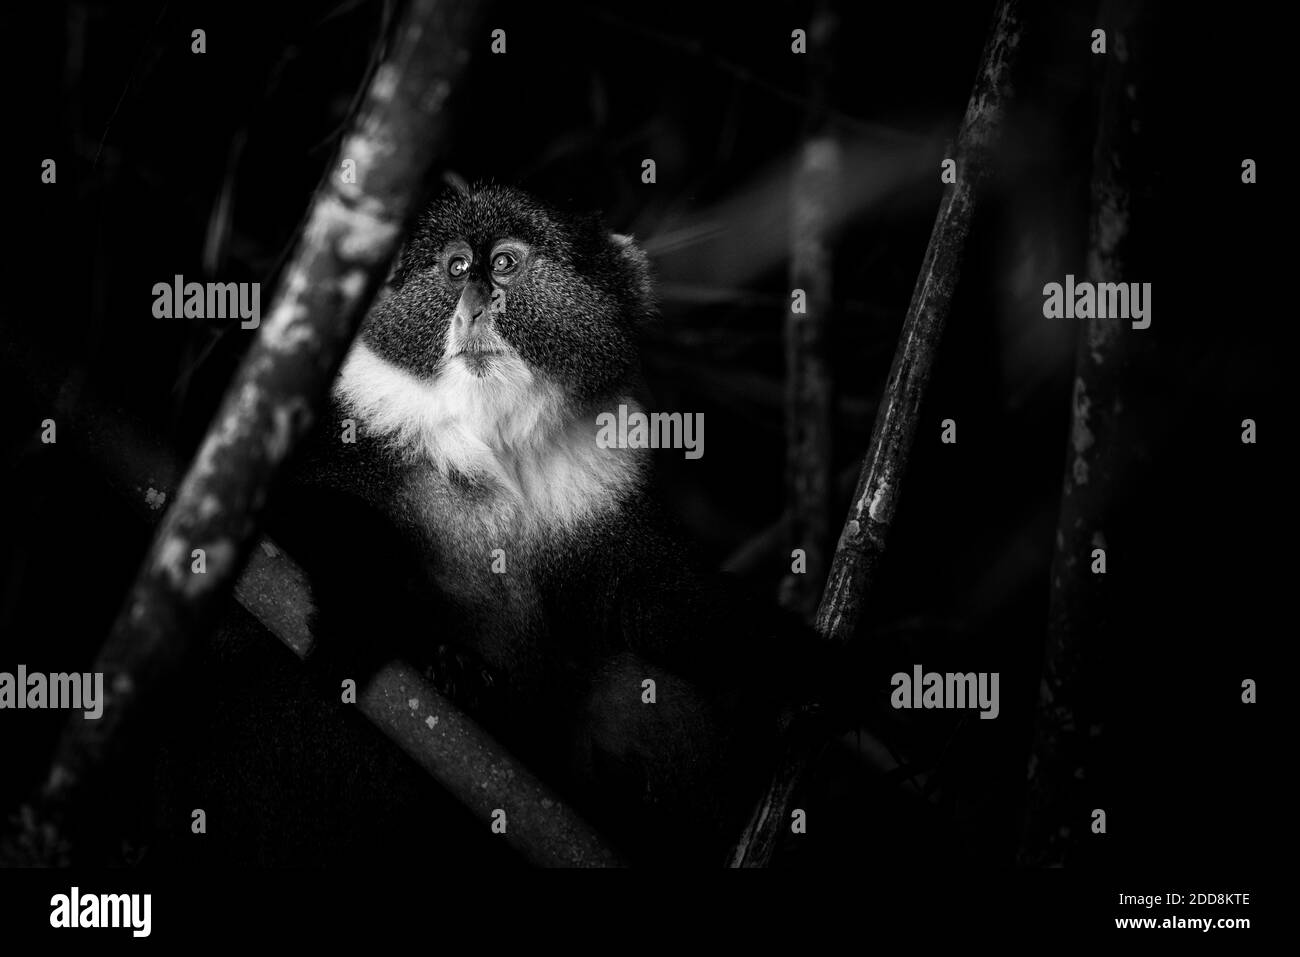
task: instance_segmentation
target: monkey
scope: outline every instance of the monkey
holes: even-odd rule
[[[353,668],[369,653],[374,663],[397,648],[420,664],[433,682],[531,765],[542,768],[597,826],[610,829],[634,859],[720,862],[767,770],[782,700],[808,691],[820,663],[815,642],[795,643],[799,623],[760,604],[707,568],[656,493],[649,450],[598,443],[597,417],[622,405],[637,411],[649,402],[638,362],[638,338],[659,315],[648,258],[632,237],[609,232],[598,216],[563,213],[514,187],[479,184],[443,191],[419,216],[379,299],[366,317],[334,383],[329,412],[296,466],[290,494],[308,532],[283,532],[292,552],[295,541],[320,595],[313,619],[325,657],[338,650]]]

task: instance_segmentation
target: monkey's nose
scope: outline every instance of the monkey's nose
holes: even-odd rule
[[[473,333],[483,317],[485,310],[481,307],[472,311],[465,309],[458,309],[455,314],[454,321],[457,334]]]
[[[484,320],[489,302],[487,292],[477,283],[471,283],[466,286],[459,299],[454,316],[454,325],[457,333],[469,333],[474,331]]]

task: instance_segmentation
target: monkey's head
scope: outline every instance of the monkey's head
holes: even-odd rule
[[[523,371],[555,387],[575,408],[615,396],[635,373],[637,328],[655,312],[646,255],[629,238],[608,233],[596,217],[564,216],[518,190],[489,184],[465,192],[449,189],[421,216],[395,270],[388,297],[368,317],[361,339],[381,358],[426,381],[453,378],[488,392],[497,381],[505,388],[516,386]]]

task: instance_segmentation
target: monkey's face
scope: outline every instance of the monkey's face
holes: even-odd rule
[[[463,382],[490,397],[493,387],[517,390],[524,375],[540,381],[577,407],[612,395],[630,379],[637,359],[634,341],[637,326],[653,312],[645,257],[627,238],[610,236],[595,219],[565,218],[517,190],[488,186],[468,193],[448,192],[425,213],[403,253],[389,297],[367,318],[364,341],[381,357],[422,378],[448,385]]]

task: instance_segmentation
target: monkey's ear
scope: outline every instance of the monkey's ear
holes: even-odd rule
[[[410,242],[409,237],[399,245],[393,259],[382,287],[384,291],[395,289],[401,284],[398,277],[403,259],[407,252],[407,248]]]
[[[449,187],[456,192],[462,197],[469,198],[471,191],[471,187],[465,178],[455,171],[447,170],[442,174],[442,180],[445,186]]]
[[[648,256],[631,235],[615,233],[610,233],[610,238],[624,267],[632,279],[633,290],[646,308],[647,317],[653,313],[655,300],[651,269]]]
[[[421,241],[420,233],[424,225],[423,216],[413,224],[399,245],[390,266],[383,286],[384,290],[396,290],[403,286],[412,270],[416,267],[423,245]]]

